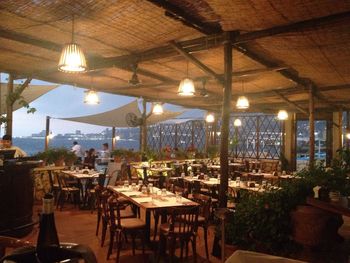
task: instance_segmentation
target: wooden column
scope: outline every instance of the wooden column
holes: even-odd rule
[[[347,138],[347,134],[350,133],[350,117],[349,113],[350,113],[349,111],[346,111],[346,131],[345,136],[346,148],[349,149],[350,143],[350,138]]]
[[[148,102],[144,99],[143,98],[142,105],[142,121],[140,129],[141,141],[141,153],[144,153],[147,149],[147,112],[146,114],[147,108],[146,109],[147,103]]]
[[[288,119],[282,122],[283,127],[282,128],[282,133],[284,133],[283,137],[284,141],[282,145],[284,156],[287,160],[289,164],[289,170],[293,171],[296,170],[296,114],[294,113],[289,113],[289,115]]]
[[[220,161],[221,169],[220,171],[221,175],[220,179],[219,200],[219,207],[226,207],[227,205],[228,175],[229,177],[228,154],[229,132],[229,127],[231,107],[232,83],[232,47],[231,40],[229,32],[225,32],[224,49],[224,92],[222,110],[221,136],[220,145]]]
[[[115,127],[112,127],[112,143],[111,147],[112,151],[115,150],[116,144],[116,131]]]
[[[330,166],[331,165],[331,161],[333,158],[333,151],[332,147],[333,137],[333,119],[328,119],[326,122],[326,159],[326,166]]]
[[[312,168],[314,164],[315,158],[315,131],[314,120],[315,122],[314,113],[314,91],[313,86],[310,85],[309,88],[309,168]]]
[[[333,112],[333,118],[332,123],[333,121],[332,138],[332,152],[334,158],[337,154],[337,150],[342,147],[342,112],[340,111],[338,112]]]
[[[178,148],[178,124],[175,124],[175,135],[174,144],[174,148]]]
[[[50,117],[48,116],[46,116],[46,123],[45,138],[45,151],[48,150],[50,137]]]
[[[7,103],[6,104],[6,134],[10,135],[12,136],[13,118],[13,104],[7,99],[6,98]],[[13,84],[14,78],[12,74],[9,74],[8,79],[7,92],[7,96],[11,96],[13,92]]]
[[[256,125],[256,146],[255,144],[256,151],[256,159],[259,159],[260,157],[260,153],[259,155],[260,149],[260,118],[261,117],[257,116]]]
[[[159,153],[163,152],[162,151],[162,124],[158,124],[159,126]]]
[[[205,133],[205,141],[204,152],[206,156],[207,156],[210,137],[209,129],[209,125],[206,121],[204,125]]]

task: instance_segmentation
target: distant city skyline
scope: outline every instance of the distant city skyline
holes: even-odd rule
[[[20,109],[14,112],[13,119],[13,136],[27,136],[45,129],[45,124],[46,116],[52,117],[50,125],[50,129],[54,134],[63,133],[75,132],[75,130],[80,130],[85,133],[99,133],[107,127],[86,124],[60,120],[54,118],[72,117],[81,116],[99,113],[117,108],[135,100],[135,97],[131,97],[104,93],[100,92],[100,104],[96,105],[88,105],[83,102],[84,93],[85,89],[68,85],[60,85],[60,86],[44,95],[31,103],[29,104],[37,110],[34,114],[27,114],[26,109]],[[192,109],[187,111],[179,117],[187,118],[202,118],[205,111]],[[183,107],[168,104],[164,104],[166,109],[176,111],[184,110]],[[41,85],[54,84],[34,79],[30,84]],[[1,83],[7,83],[7,74],[1,73]],[[4,129],[1,129],[1,135],[4,135]]]

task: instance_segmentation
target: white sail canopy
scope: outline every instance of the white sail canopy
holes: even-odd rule
[[[140,125],[140,119],[142,115],[139,109],[137,100],[134,101],[119,108],[97,114],[77,117],[63,118],[58,119],[64,120],[85,123],[95,125],[110,127],[135,127]],[[164,111],[163,115],[152,115],[148,118],[147,123],[149,125],[164,121],[170,119],[174,118],[182,114],[183,112]]]
[[[30,103],[48,92],[58,87],[58,85],[33,85],[29,84],[24,90],[21,95],[25,102]],[[6,114],[6,109],[7,87],[7,83],[1,83],[0,86],[1,108],[1,114]],[[19,109],[23,106],[17,102],[17,100],[13,106],[13,111]],[[14,84],[14,90],[19,86],[21,85],[19,84]]]

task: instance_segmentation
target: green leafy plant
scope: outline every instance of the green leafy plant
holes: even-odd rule
[[[216,145],[209,145],[207,149],[208,157],[212,159],[217,157],[219,152],[219,147]]]

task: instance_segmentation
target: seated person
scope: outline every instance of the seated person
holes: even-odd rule
[[[3,149],[10,150],[15,150],[15,154],[14,157],[16,158],[21,157],[25,157],[27,156],[26,152],[25,152],[21,149],[19,147],[15,146],[12,145],[12,136],[7,134],[2,137],[3,142]]]
[[[84,167],[86,166],[90,169],[94,169],[95,167],[95,158],[96,160],[95,150],[94,148],[90,148],[88,152],[87,151],[87,155],[84,159],[83,165]]]

